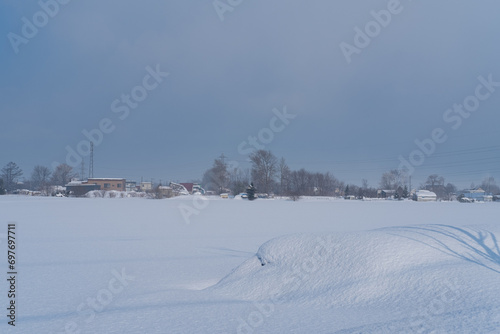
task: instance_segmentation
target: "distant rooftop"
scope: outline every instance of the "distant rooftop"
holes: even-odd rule
[[[479,187],[472,189],[468,189],[463,192],[467,193],[485,193],[485,190],[484,190]]]
[[[73,180],[66,185],[67,186],[81,185],[84,182],[82,181],[77,180]]]
[[[87,180],[91,181],[89,180],[98,180],[105,181],[103,180],[119,181],[125,180],[125,178],[90,178]]]

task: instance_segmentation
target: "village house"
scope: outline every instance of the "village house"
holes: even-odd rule
[[[126,180],[123,178],[90,178],[86,181],[82,182],[83,185],[87,184],[96,185],[100,186],[100,190],[104,190],[107,191],[111,190],[122,191],[126,191]]]
[[[425,202],[430,201],[435,201],[437,200],[437,196],[435,193],[428,190],[418,190],[413,194],[412,199],[415,201],[421,201]]]

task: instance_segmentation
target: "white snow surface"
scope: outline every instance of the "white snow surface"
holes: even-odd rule
[[[248,201],[190,196],[159,200],[140,198],[55,198],[12,196],[0,196],[0,254],[4,254],[3,272],[7,273],[7,222],[16,222],[17,254],[17,311],[16,327],[7,325],[6,311],[0,324],[0,333],[433,333],[500,333],[500,274],[499,223],[500,203],[417,202],[407,201],[347,201],[329,198],[304,198],[296,202],[281,199]],[[8,284],[4,279],[0,285],[0,305],[6,310]]]

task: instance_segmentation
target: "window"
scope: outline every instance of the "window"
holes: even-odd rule
[[[117,184],[117,187],[120,188],[121,188],[121,184]]]
[[[110,187],[110,183],[104,183],[104,187],[105,189]]]

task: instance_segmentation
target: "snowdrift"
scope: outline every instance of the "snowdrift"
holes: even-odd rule
[[[0,215],[5,222],[18,222],[23,254],[20,258],[19,326],[12,329],[12,333],[62,333],[71,328],[80,333],[335,333],[500,333],[500,281],[497,239],[499,203],[467,205],[456,202],[383,201],[379,202],[304,199],[294,202],[282,200],[233,201],[212,196],[202,205],[194,200],[199,196],[185,196],[155,201],[138,198],[64,198],[8,195],[0,197]],[[115,294],[118,282],[113,280],[115,270],[136,277],[120,292]],[[89,299],[103,304],[91,322]],[[196,209],[187,222],[179,209],[185,207]],[[422,226],[421,222],[440,222],[455,226],[432,225]],[[11,333],[10,326],[4,323],[0,333]],[[397,220],[407,227],[391,228]]]
[[[149,196],[147,193],[143,192],[137,192],[133,191],[131,192],[127,192],[112,190],[107,191],[103,190],[93,190],[93,191],[86,192],[85,197],[90,198],[121,198],[140,197],[145,198]]]
[[[319,235],[291,235],[270,240],[261,246],[256,255],[245,262],[209,290],[235,299],[324,306],[340,309],[367,308],[379,307],[390,311],[395,315],[399,313],[410,314],[416,312],[414,305],[426,305],[438,299],[446,308],[446,312],[460,312],[465,307],[483,311],[491,315],[498,314],[498,297],[500,289],[500,251],[496,233],[486,230],[460,228],[444,225],[417,226],[386,228],[367,232]]]

